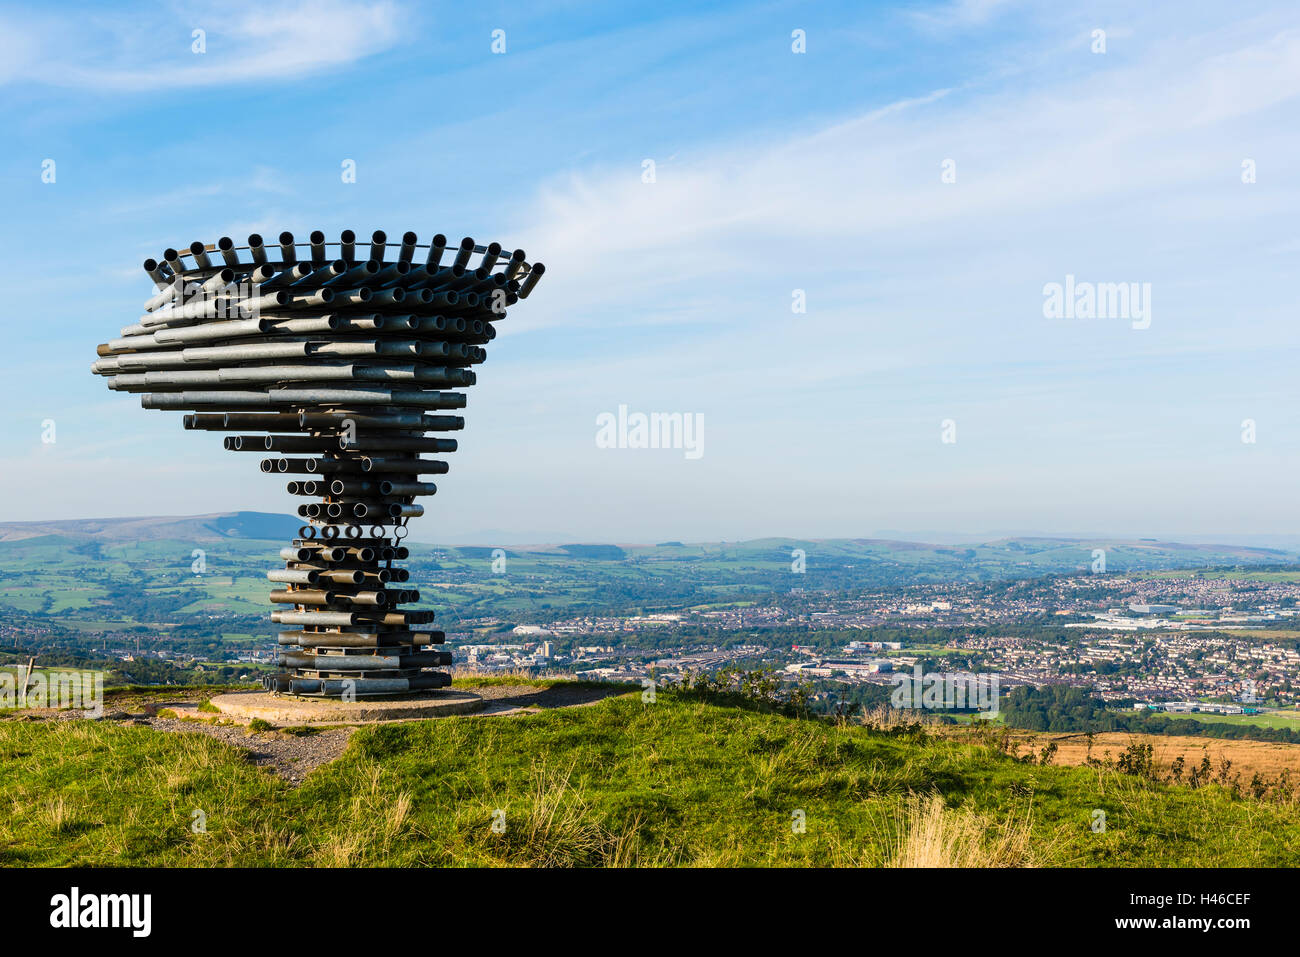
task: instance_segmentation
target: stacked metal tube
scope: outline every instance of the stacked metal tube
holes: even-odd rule
[[[422,245],[413,231],[394,244],[378,229],[367,245],[346,229],[334,244],[316,230],[304,244],[285,231],[271,245],[255,234],[241,247],[225,236],[212,246],[198,242],[143,263],[156,288],[139,320],[100,347],[91,371],[106,377],[112,390],[140,393],[143,408],[182,410],[185,429],[226,432],[225,449],[263,453],[261,471],[292,476],[286,490],[307,500],[297,508],[305,522],[293,544],[280,552],[286,566],[266,576],[285,588],[271,592],[272,621],[281,625],[279,671],[263,681],[273,692],[344,697],[411,693],[449,684],[449,653],[433,649],[444,635],[430,628],[432,611],[401,607],[420,601],[403,567],[407,521],[425,511],[418,500],[437,492],[430,477],[448,472],[447,462],[426,456],[456,451],[456,439],[437,434],[463,429],[464,391],[469,386],[508,307],[529,295],[546,268],[494,243],[482,247],[467,237],[452,249],[441,233]]]

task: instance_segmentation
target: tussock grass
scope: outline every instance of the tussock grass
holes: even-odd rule
[[[452,689],[467,689],[498,686],[527,686],[539,688],[548,688],[562,685],[568,687],[609,689],[612,683],[577,679],[571,677],[557,676],[540,677],[523,671],[512,671],[506,672],[498,670],[484,671],[465,665],[457,665],[455,671],[452,684]],[[639,690],[641,686],[629,683],[625,686],[630,690],[634,688]]]
[[[1010,814],[1001,821],[994,821],[966,809],[948,809],[939,794],[909,797],[899,808],[896,828],[898,837],[887,865],[902,868],[979,868],[1036,866],[1037,856],[1030,826],[1030,815]]]
[[[50,798],[37,806],[36,815],[39,822],[52,833],[56,835],[62,834],[69,830],[72,822],[72,810],[61,795]]]
[[[471,688],[478,687],[523,685],[528,686],[545,687],[555,679],[542,679],[522,671],[506,672],[497,670],[485,671],[466,665],[458,665],[454,671],[452,688]]]

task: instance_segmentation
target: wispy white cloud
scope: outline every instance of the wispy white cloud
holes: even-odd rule
[[[951,0],[930,7],[913,11],[910,15],[916,25],[934,31],[960,29],[984,24],[1004,13],[1015,4],[1015,0]]]
[[[246,0],[181,11],[175,8],[160,18],[157,9],[115,11],[114,16],[88,14],[85,31],[69,31],[66,20],[16,22],[7,17],[0,37],[0,82],[26,81],[111,92],[149,92],[160,96],[167,90],[303,77],[349,64],[392,47],[400,41],[403,9],[390,0],[305,0],[253,3]],[[204,30],[205,52],[194,52],[194,30]]]
[[[1036,240],[1016,240],[1017,229],[1038,226],[1044,215],[1121,219],[1135,196],[1176,198],[1184,218],[1209,220],[1231,204],[1248,214],[1248,193],[1227,198],[1213,184],[1236,185],[1243,150],[1263,150],[1272,165],[1290,163],[1294,134],[1283,124],[1259,124],[1247,139],[1233,124],[1300,99],[1300,31],[1280,30],[1232,48],[1200,52],[1171,43],[1142,65],[1104,69],[1062,85],[994,91],[938,90],[884,106],[836,124],[747,150],[707,145],[656,167],[655,183],[644,183],[639,165],[572,172],[539,191],[523,230],[529,248],[543,249],[548,263],[547,294],[525,312],[527,325],[618,321],[604,308],[613,301],[628,303],[619,316],[699,318],[745,322],[744,311],[719,305],[719,290],[735,303],[737,285],[763,277],[805,274],[815,267],[847,277],[869,255],[884,253],[915,280],[933,265],[906,252],[947,246],[955,228],[1007,238],[1008,279],[1023,267],[1016,260],[1037,255]],[[1124,235],[1103,238],[1111,224],[1094,224],[1095,238],[1110,245],[1128,242]],[[956,183],[941,184],[941,163],[955,162]]]

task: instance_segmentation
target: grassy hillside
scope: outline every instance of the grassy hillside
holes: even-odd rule
[[[1195,790],[1148,783],[1113,770],[1030,765],[969,742],[805,720],[665,692],[648,705],[635,692],[594,705],[519,717],[457,717],[358,730],[341,759],[313,772],[298,789],[245,762],[237,750],[204,736],[79,721],[0,721],[0,861],[7,865],[712,865],[880,865],[904,863],[1035,865],[1294,865],[1300,862],[1300,809],[1235,797],[1215,784]],[[191,832],[193,810],[206,814],[207,833]],[[1090,829],[1096,808],[1107,813],[1104,834]],[[807,831],[791,828],[801,810]],[[493,832],[494,815],[505,823],[504,833]]]
[[[1201,568],[1251,566],[1281,567],[1250,576],[1296,575],[1297,554],[1269,549],[1153,542],[1028,539],[955,546],[859,539],[809,540],[771,538],[744,542],[646,545],[539,545],[508,548],[506,573],[494,573],[491,546],[441,547],[411,541],[410,572],[425,601],[453,630],[460,619],[499,616],[514,622],[550,621],[559,616],[613,610],[627,612],[731,603],[792,591],[791,553],[802,550],[807,565],[796,586],[808,592],[960,581],[990,581],[1089,571],[1095,548],[1104,548],[1110,574],[1153,573],[1174,568]],[[63,628],[94,632],[142,629],[151,637],[196,641],[255,631],[266,615],[267,569],[277,564],[279,548],[298,528],[294,520],[262,513],[0,525],[0,612],[35,617]]]

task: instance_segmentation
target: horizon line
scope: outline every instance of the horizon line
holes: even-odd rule
[[[1217,546],[1287,553],[1285,548],[1249,544],[1222,538],[1199,541],[1196,533],[1174,537],[1109,533],[1088,535],[1048,532],[1038,530],[1022,532],[991,532],[982,538],[979,533],[951,532],[952,536],[971,534],[970,540],[937,541],[926,538],[901,538],[895,536],[912,534],[925,535],[935,533],[888,530],[888,532],[864,535],[802,536],[771,534],[744,538],[687,540],[670,538],[657,542],[630,539],[582,540],[580,536],[557,536],[550,540],[516,541],[505,543],[499,540],[483,542],[466,540],[441,543],[448,547],[505,547],[582,545],[606,545],[634,547],[661,547],[668,545],[740,544],[768,540],[799,542],[872,541],[945,548],[989,544],[1005,541],[1028,541],[1097,543],[1101,542],[1187,546],[1200,548]],[[32,520],[0,520],[0,528],[15,526],[33,527],[71,524],[124,523],[139,521],[182,521],[242,515],[264,516],[304,524],[298,517],[285,513],[250,510],[233,510],[186,514],[138,515]],[[1243,538],[1293,540],[1292,551],[1300,552],[1300,535],[1240,533]],[[436,544],[425,539],[407,536],[411,540],[426,544]],[[249,536],[246,540],[260,540]]]

